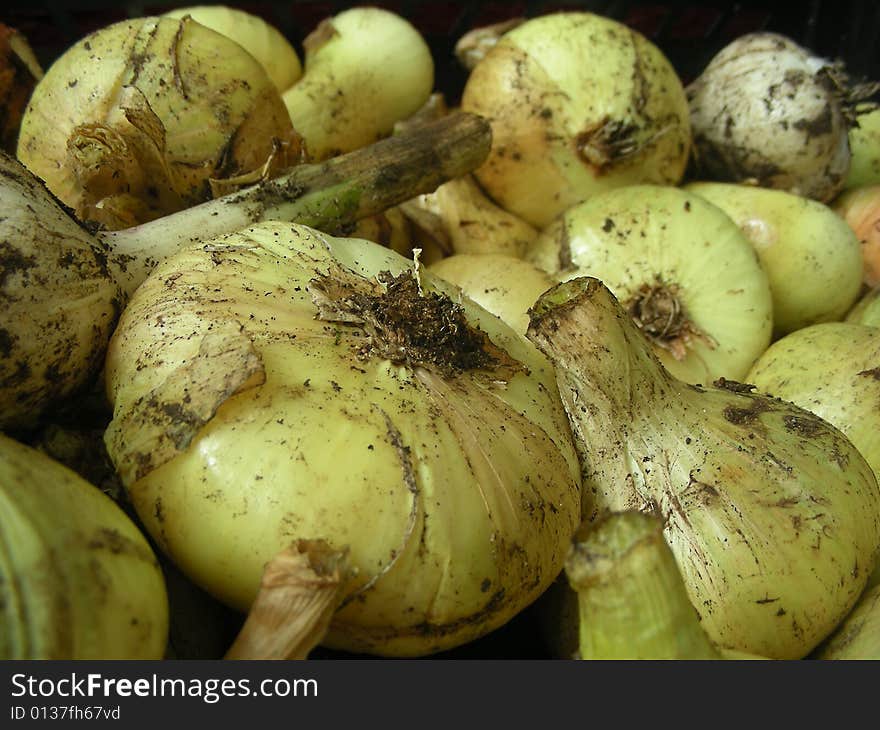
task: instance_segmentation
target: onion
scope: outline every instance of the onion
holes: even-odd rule
[[[848,139],[854,106],[864,95],[874,92],[872,87],[849,87],[847,76],[842,66],[815,55],[783,35],[765,32],[742,35],[723,48],[687,88],[695,153],[696,173],[704,179],[731,182],[746,182],[787,191],[826,202],[830,201],[842,190],[849,172],[851,156]]]
[[[162,659],[168,637],[169,611],[163,574],[150,545],[131,520],[109,497],[68,469],[38,451],[0,434],[0,583],[0,659]]]
[[[260,17],[244,10],[223,5],[196,5],[173,9],[162,16],[180,20],[189,15],[195,21],[235,41],[251,54],[260,64],[279,92],[284,92],[302,77],[302,65],[295,49],[280,30]]]
[[[859,324],[835,322],[815,325],[794,332],[774,343],[758,360],[747,376],[747,380],[761,391],[794,403],[816,414],[843,432],[857,448],[880,478],[880,409],[876,406],[880,400],[880,329]]]
[[[430,49],[418,30],[402,17],[382,8],[365,6],[350,8],[322,22],[304,41],[304,72],[302,78],[282,95],[296,130],[303,136],[311,159],[320,160],[367,145],[391,133],[396,122],[413,114],[429,99],[434,86],[434,65]]]
[[[725,380],[708,387],[695,387],[672,377],[654,355],[630,317],[599,279],[584,277],[559,284],[537,300],[527,335],[553,362],[560,391],[584,470],[583,493],[592,517],[631,509],[657,513],[702,626],[715,646],[773,658],[798,658],[806,655],[835,628],[857,601],[874,566],[880,545],[880,487],[866,459],[841,432],[817,416],[790,403],[748,392],[751,387]]]
[[[578,658],[585,660],[702,660],[762,658],[715,647],[704,630],[690,600],[673,554],[663,537],[663,526],[658,516],[634,511],[611,513],[593,523],[584,523],[574,538],[565,565],[566,578],[575,594],[578,611]]]
[[[552,287],[555,282],[550,276],[527,261],[505,254],[454,254],[428,266],[432,273],[459,288],[463,294],[501,319],[515,330],[524,335],[529,323],[528,311],[542,293]]]
[[[280,95],[258,62],[237,43],[189,19],[147,17],[122,21],[93,32],[62,54],[50,67],[34,91],[24,115],[17,150],[18,158],[81,218],[114,230],[148,221],[271,176],[301,160],[301,142],[292,125]]]
[[[861,253],[863,261],[863,282],[871,287],[880,284],[880,184],[851,189],[845,192],[833,201],[832,207],[840,215],[854,231],[861,244]]]
[[[849,189],[880,184],[880,108],[873,104],[866,104],[856,107],[855,125],[849,130],[849,141],[851,152],[851,160],[850,169],[846,182],[845,188]]]
[[[847,315],[846,321],[876,327],[880,327],[880,285],[878,285],[864,295]]]
[[[524,338],[467,299],[454,304],[455,290],[395,253],[370,242],[324,236],[305,226],[268,222],[185,249],[161,263],[134,294],[113,336],[106,362],[106,383],[115,414],[105,436],[109,453],[147,530],[187,575],[225,603],[246,611],[255,599],[264,564],[295,539],[323,539],[332,550],[347,550],[357,577],[330,626],[325,646],[384,655],[421,655],[456,646],[497,628],[536,598],[561,570],[568,542],[580,519],[579,469],[549,363]]]
[[[687,185],[685,189],[706,199],[720,208],[736,222],[751,242],[768,277],[773,300],[774,338],[816,323],[842,319],[859,296],[863,275],[863,263],[858,239],[851,229],[831,208],[817,201],[783,191],[737,184],[700,182]]]
[[[465,254],[504,254],[522,258],[538,237],[538,230],[517,216],[498,206],[484,194],[472,175],[466,175],[449,181],[438,187],[436,191],[421,195],[400,205],[404,213],[434,234],[436,238],[445,242],[450,253]]]
[[[498,204],[536,227],[543,227],[568,207],[602,190],[634,183],[677,184],[683,177],[690,148],[690,129],[684,88],[670,63],[657,47],[637,32],[612,19],[585,12],[560,12],[532,18],[504,34],[471,71],[462,94],[461,108],[487,117],[493,129],[493,147],[488,159],[475,173],[481,185]]]
[[[571,208],[544,229],[526,257],[559,281],[586,275],[602,279],[630,313],[667,369],[675,376],[690,383],[709,384],[719,377],[740,380],[771,341],[772,301],[767,275],[759,264],[754,249],[738,226],[720,209],[695,194],[669,186],[626,186],[599,194]]]
[[[206,239],[266,219],[295,220],[332,230],[401,202],[473,169],[486,155],[490,143],[488,125],[471,115],[457,114],[319,165],[300,165],[276,179],[128,230],[91,234],[60,208],[44,186],[17,161],[0,153],[0,292],[4,301],[0,321],[0,428],[19,428],[31,425],[53,404],[80,388],[99,367],[111,331],[128,295],[136,289],[156,263],[189,242]]]

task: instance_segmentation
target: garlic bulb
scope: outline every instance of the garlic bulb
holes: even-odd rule
[[[455,114],[319,165],[299,165],[277,178],[133,228],[92,235],[61,208],[42,183],[13,158],[0,152],[0,294],[6,304],[0,314],[0,428],[30,428],[52,405],[84,385],[100,366],[111,330],[126,299],[160,260],[184,246],[264,220],[297,220],[320,228],[335,229],[431,190],[451,178],[469,172],[486,157],[490,143],[489,125],[472,115]]]
[[[720,208],[737,223],[753,245],[768,279],[772,296],[774,336],[779,337],[812,324],[842,319],[856,301],[862,285],[863,264],[859,241],[852,229],[829,207],[817,201],[783,191],[737,184],[697,182],[685,186],[686,190],[701,196]]]
[[[150,545],[125,513],[108,497],[71,471],[39,452],[0,433],[0,585],[0,659],[162,659],[168,635],[168,604],[163,576]]]
[[[747,381],[763,392],[793,403],[816,414],[842,431],[859,450],[880,478],[880,409],[876,406],[880,400],[880,329],[859,324],[835,322],[816,325],[798,330],[775,342],[756,362],[747,377]]]
[[[514,329],[524,335],[529,323],[528,311],[542,293],[552,287],[555,282],[550,276],[527,261],[506,254],[454,254],[430,265],[429,271],[460,289],[462,293],[487,310],[497,316]]]
[[[848,139],[852,103],[859,98],[859,90],[850,90],[844,69],[815,55],[783,35],[765,32],[742,35],[723,48],[687,88],[695,153],[694,158],[699,176],[703,179],[732,182],[746,182],[787,191],[829,203],[843,188],[849,172],[851,156]]]
[[[571,208],[544,229],[526,257],[559,281],[585,275],[602,279],[636,321],[667,370],[686,382],[708,384],[720,377],[736,380],[743,378],[753,363],[772,341],[772,301],[768,278],[746,236],[725,213],[698,195],[670,186],[625,186],[596,195]]]
[[[690,127],[686,97],[677,73],[661,51],[641,34],[612,19],[585,12],[559,12],[532,18],[504,34],[471,71],[463,90],[461,109],[482,115],[491,122],[494,143],[488,160],[474,173],[493,201],[537,227],[543,227],[568,207],[606,189],[636,183],[677,184],[683,177],[690,149]]]
[[[147,530],[187,575],[225,603],[246,611],[256,594],[264,564],[296,538],[323,539],[332,549],[347,549],[358,578],[334,618],[325,642],[329,647],[387,655],[421,655],[458,645],[500,626],[537,597],[561,570],[568,543],[580,519],[580,471],[550,365],[526,339],[468,300],[454,304],[455,290],[394,252],[370,242],[329,237],[303,226],[269,222],[184,249],[160,264],[133,295],[110,342],[105,373],[114,415],[105,437],[109,453]]]
[[[197,5],[179,8],[163,13],[163,17],[167,17],[180,20],[187,16],[199,23],[235,41],[251,54],[260,64],[279,92],[284,92],[302,77],[302,65],[296,50],[280,30],[259,16],[241,9],[222,5]]]
[[[771,658],[796,658],[805,656],[828,635],[854,605],[874,567],[880,542],[880,488],[868,463],[842,433],[817,416],[790,403],[748,392],[749,386],[722,380],[710,387],[692,386],[672,377],[653,354],[629,315],[600,280],[583,276],[558,285],[537,300],[528,335],[552,361],[584,470],[583,494],[595,518],[612,511],[638,510],[660,514],[666,537],[702,625],[714,645]]]
[[[52,64],[35,89],[23,117],[17,151],[18,158],[48,185],[49,189],[81,218],[113,230],[129,227],[208,200],[220,192],[228,192],[271,176],[301,160],[302,149],[279,93],[257,61],[236,42],[189,19],[147,17],[121,21],[91,33],[70,48]]]
[[[430,97],[434,84],[434,63],[429,46],[416,28],[400,15],[378,7],[365,6],[347,9],[322,22],[304,41],[304,72],[302,78],[282,95],[295,129],[304,137],[309,156],[316,161],[365,146],[391,133],[395,123],[415,113]]]
[[[857,303],[847,315],[846,320],[848,322],[876,327],[880,327],[880,284],[879,284],[864,295]]]

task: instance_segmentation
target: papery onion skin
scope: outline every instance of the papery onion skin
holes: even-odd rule
[[[775,342],[757,361],[747,376],[747,381],[760,391],[791,402],[816,414],[842,431],[859,450],[876,474],[880,475],[880,400],[880,328],[847,322],[835,322],[815,325],[798,330]]]
[[[777,33],[758,32],[739,36],[713,57],[698,78],[687,87],[695,149],[694,158],[701,179],[729,182],[749,182],[829,202],[843,189],[850,166],[849,127],[842,102],[842,91],[828,72],[833,64],[812,54],[789,38]]]
[[[625,306],[641,297],[643,290],[657,287],[678,302],[682,333],[671,339],[657,332],[652,338],[655,353],[672,374],[686,382],[708,384],[719,377],[740,380],[770,343],[772,330],[772,299],[767,275],[760,265],[751,244],[739,228],[724,212],[696,194],[668,186],[626,186],[598,194],[566,211],[544,230],[525,257],[559,281],[582,276],[600,277]]]
[[[532,18],[502,36],[471,71],[462,94],[461,108],[487,117],[493,128],[493,148],[488,160],[474,174],[494,201],[536,227],[543,227],[566,208],[602,190],[635,183],[678,184],[684,175],[690,148],[690,125],[684,89],[672,66],[659,49],[639,33],[614,20],[586,12],[560,12]]]
[[[497,627],[535,598],[561,570],[568,541],[580,518],[579,468],[549,365],[531,345],[491,315],[465,300],[464,310],[512,359],[509,366],[444,376],[434,368],[356,354],[370,342],[357,327],[316,315],[317,276],[341,266],[375,277],[379,271],[406,272],[413,264],[374,243],[324,237],[304,227],[269,223],[182,252],[162,264],[134,295],[112,340],[105,366],[114,419],[106,437],[109,451],[149,532],[191,578],[230,605],[245,610],[253,599],[265,561],[295,538],[322,539],[338,548],[348,547],[360,581],[332,624],[327,646],[384,655],[421,655],[458,645]],[[155,441],[130,423],[151,418],[150,403],[161,405],[173,386],[180,395],[167,412],[180,414],[157,437],[168,449],[169,461],[144,465],[156,455]],[[224,368],[213,377],[213,360],[196,357],[215,333],[230,333],[211,342],[218,357],[241,350],[243,363],[257,359],[253,376]],[[191,385],[192,405],[183,401],[187,369],[197,375],[202,366],[209,388],[224,387],[219,399]],[[215,404],[236,390],[213,413],[186,420],[198,403]],[[428,291],[451,288],[422,271],[420,283]]]
[[[241,45],[258,60],[280,93],[284,92],[302,77],[302,64],[295,49],[279,29],[262,18],[239,8],[222,5],[193,5],[168,11],[162,16],[178,19],[188,15],[198,22],[234,40]]]
[[[0,433],[0,586],[0,658],[20,660],[92,660],[121,659],[162,660],[168,637],[169,611],[163,574],[148,542],[128,516],[106,495],[67,468],[42,453]]]
[[[528,335],[554,363],[561,393],[585,470],[584,491],[595,494],[596,518],[610,511],[634,509],[658,513],[702,626],[716,646],[771,658],[803,658],[827,636],[854,605],[876,564],[880,542],[880,487],[867,461],[840,431],[817,416],[788,402],[752,393],[749,385],[721,380],[704,389],[674,379],[654,357],[628,315],[600,280],[584,277],[561,283],[541,297],[534,308]]]
[[[114,230],[148,221],[215,197],[211,186],[247,175],[270,175],[301,160],[301,145],[278,92],[258,62],[236,42],[191,20],[147,17],[121,21],[93,32],[70,48],[51,65],[35,89],[23,118],[16,155],[29,169],[46,182],[50,190],[81,218]]]
[[[737,223],[753,245],[768,277],[773,298],[774,338],[816,323],[843,319],[858,297],[862,284],[864,266],[858,238],[849,226],[828,206],[812,199],[779,190],[729,183],[694,182],[684,186],[687,191],[700,195],[719,207]]]

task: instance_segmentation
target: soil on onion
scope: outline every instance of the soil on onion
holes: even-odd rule
[[[483,331],[469,323],[463,308],[444,294],[423,290],[418,277],[409,270],[396,275],[384,270],[377,277],[378,287],[365,280],[336,274],[320,275],[310,283],[322,319],[345,322],[364,328],[369,341],[359,349],[362,357],[378,356],[398,363],[433,368],[449,375],[477,369],[494,369],[515,364],[507,354],[491,342]]]

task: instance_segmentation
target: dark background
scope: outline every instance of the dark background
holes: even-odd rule
[[[555,10],[574,9],[587,10],[618,19],[645,34],[667,55],[685,82],[692,80],[714,54],[735,37],[749,31],[769,30],[785,34],[822,56],[843,60],[853,76],[880,79],[880,4],[875,0],[810,0],[806,2],[676,2],[598,1],[542,2],[535,0],[465,2],[461,0],[381,0],[359,3],[348,0],[296,0],[249,2],[229,0],[228,4],[260,16],[280,29],[299,49],[302,39],[324,18],[356,4],[378,5],[406,17],[420,30],[434,51],[437,89],[446,93],[449,101],[455,102],[466,77],[451,53],[456,40],[470,28],[518,16],[528,17]],[[161,13],[172,8],[203,3],[198,0],[174,2],[91,0],[65,3],[48,0],[6,0],[0,20],[24,32],[45,68],[67,47],[91,31],[127,17]]]

